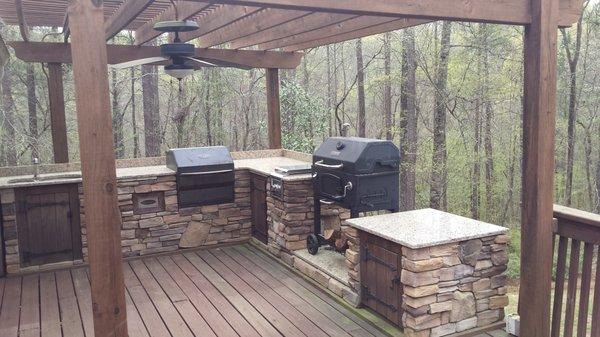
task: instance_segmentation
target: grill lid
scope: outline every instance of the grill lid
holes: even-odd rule
[[[166,163],[167,167],[175,171],[179,174],[184,173],[209,172],[216,171],[234,170],[234,165],[233,160],[227,147],[223,146],[214,146],[212,147],[182,148],[168,150],[166,156]]]
[[[323,142],[313,155],[313,163],[316,170],[320,169],[341,171],[352,174],[365,174],[389,171],[398,171],[400,162],[399,150],[391,141],[365,138],[351,137],[330,137]]]

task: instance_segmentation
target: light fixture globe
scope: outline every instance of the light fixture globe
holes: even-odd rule
[[[168,75],[180,80],[194,73],[194,69],[188,66],[179,64],[172,64],[164,67],[165,73]]]

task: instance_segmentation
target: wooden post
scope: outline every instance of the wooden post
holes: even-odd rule
[[[274,68],[266,68],[266,86],[267,100],[268,126],[269,149],[282,149],[281,134],[280,102],[279,91],[279,80],[278,69]]]
[[[519,304],[519,311],[521,318],[521,336],[534,337],[546,337],[550,336],[551,276],[553,259],[552,230],[554,178],[554,155],[556,102],[558,5],[558,0],[531,0],[532,16],[532,23],[525,27],[524,44],[524,92],[522,210],[521,278]]]
[[[95,337],[127,337],[127,328],[124,281],[123,277],[120,234],[121,222],[117,199],[116,170],[109,92],[108,74],[102,2],[97,0],[73,0],[68,9],[72,46],[73,71],[75,87],[83,181],[84,202],[91,278],[91,289]]]
[[[49,63],[48,66],[49,71],[48,82],[49,101],[51,118],[51,127],[53,144],[54,162],[57,163],[69,163],[68,144],[65,111],[62,64],[58,63]]]

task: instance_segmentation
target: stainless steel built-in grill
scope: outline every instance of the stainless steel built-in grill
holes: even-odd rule
[[[173,149],[168,151],[166,158],[167,167],[176,171],[178,194],[178,202],[180,208],[226,203],[234,202],[234,165],[233,160],[227,148],[222,146],[216,146],[214,147],[186,148],[182,149]]]
[[[320,235],[321,231],[321,204],[337,204],[350,210],[352,217],[358,217],[359,212],[363,212],[383,210],[399,211],[399,169],[400,161],[399,150],[391,141],[351,137],[333,137],[326,140],[315,152],[313,156],[313,180],[315,209],[314,226],[314,235],[308,238],[309,251],[315,254],[322,242]]]

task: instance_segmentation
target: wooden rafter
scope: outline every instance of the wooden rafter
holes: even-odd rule
[[[257,47],[262,50],[274,49],[308,42],[332,36],[359,29],[362,29],[396,20],[397,19],[386,17],[358,16],[345,21],[339,23],[339,24],[327,26],[320,29],[314,30],[299,34],[295,34],[285,38],[261,44]]]
[[[213,49],[215,48],[206,49],[196,48],[196,56],[206,59],[212,59],[217,61],[228,62],[254,68],[275,68],[292,69],[298,66],[302,57],[302,53],[272,52],[245,50]],[[71,45],[67,43],[56,43],[12,41],[8,43],[15,51],[16,57],[27,62],[58,63],[71,63]],[[108,64],[117,64],[139,59],[153,57],[161,56],[160,47],[154,46],[141,46],[115,45],[106,45]]]
[[[298,42],[297,44],[289,45],[283,48],[284,51],[297,51],[350,40],[401,29],[428,23],[433,22],[429,20],[408,18],[396,19],[380,24],[339,34],[308,41]]]
[[[228,42],[270,29],[287,23],[293,20],[309,15],[312,12],[288,10],[264,9],[252,15],[237,21],[227,26],[212,32],[200,38],[198,46],[203,48],[216,46]]]
[[[211,6],[211,3],[199,2],[179,1],[176,2],[177,10],[172,6],[150,21],[147,22],[136,30],[134,35],[135,37],[135,45],[141,45],[159,36],[161,32],[155,30],[154,26],[157,22],[175,20],[188,20],[197,15]]]
[[[180,34],[181,40],[185,42],[202,36],[233,23],[250,15],[260,10],[260,7],[252,6],[235,6],[221,5],[211,11],[211,12],[197,20],[200,28],[196,31]]]
[[[117,10],[105,23],[105,36],[106,40],[110,39],[116,35],[123,29],[151,4],[155,0],[126,0]]]
[[[314,13],[294,20],[285,25],[271,28],[232,42],[230,48],[237,49],[252,46],[262,43],[269,42],[289,37],[294,35],[316,30],[346,21],[356,17],[355,15],[349,14],[325,13]]]
[[[472,21],[494,23],[523,25],[531,23],[531,8],[529,0],[507,0],[503,1],[489,0],[468,1],[460,0],[373,0],[367,1],[345,0],[305,0],[301,1],[293,0],[214,0],[213,2],[222,4],[252,6],[321,12],[330,12],[360,15],[405,17],[439,20]],[[569,26],[576,22],[582,10],[581,6],[573,6],[574,0],[560,0],[560,13],[559,26]]]

